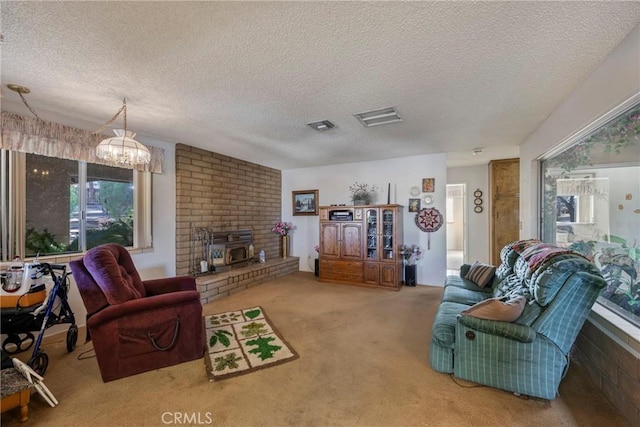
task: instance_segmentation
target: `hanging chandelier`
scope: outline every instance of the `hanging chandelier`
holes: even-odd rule
[[[115,115],[100,128],[92,133],[97,134],[101,132],[109,125],[122,113],[124,129],[114,129],[115,137],[104,139],[96,148],[96,156],[101,159],[118,164],[132,166],[150,164],[151,155],[148,149],[145,145],[134,140],[135,133],[127,130],[126,103],[126,99],[123,99],[122,107],[117,111]],[[18,93],[23,103],[39,121],[43,121],[25,99],[24,94],[30,94],[30,88],[15,84],[7,84],[8,89]]]
[[[126,99],[123,99],[123,104],[119,111],[100,129],[93,133],[98,133],[111,123],[122,113],[123,119],[124,129],[113,129],[116,136],[105,139],[96,147],[96,154],[98,158],[118,164],[123,164],[131,166],[144,164],[148,164],[151,159],[151,155],[148,149],[145,145],[134,140],[135,133],[127,130],[126,105]]]

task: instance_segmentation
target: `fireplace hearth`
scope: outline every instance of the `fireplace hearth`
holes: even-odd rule
[[[210,227],[197,227],[192,229],[191,252],[191,264],[190,273],[195,276],[217,272],[227,271],[233,268],[246,266],[253,261],[254,254],[253,245],[253,231],[248,229],[243,230],[215,231]]]

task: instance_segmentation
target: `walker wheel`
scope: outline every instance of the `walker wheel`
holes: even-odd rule
[[[69,352],[73,352],[76,346],[77,341],[78,337],[78,329],[77,325],[73,324],[69,328],[67,332],[66,340],[67,350]]]
[[[28,332],[24,333],[9,334],[5,339],[2,344],[2,350],[11,355],[19,353],[28,350],[33,344],[35,340],[35,337],[32,333]]]
[[[48,355],[43,352],[38,352],[36,355],[29,359],[27,363],[29,367],[30,367],[37,373],[43,377],[48,367]]]

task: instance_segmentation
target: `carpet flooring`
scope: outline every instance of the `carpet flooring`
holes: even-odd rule
[[[33,394],[29,422],[19,423],[19,410],[2,414],[2,426],[157,426],[170,425],[262,426],[626,426],[624,420],[591,381],[583,367],[573,362],[560,388],[560,396],[552,401],[521,398],[507,392],[453,379],[429,369],[428,356],[432,322],[443,288],[427,286],[405,287],[398,292],[317,282],[312,273],[298,272],[204,305],[204,315],[260,306],[299,355],[297,360],[226,380],[209,382],[201,359],[102,384],[95,357],[78,361],[78,355],[92,346],[80,343],[73,353],[66,353],[63,335],[47,339],[43,347],[51,359],[44,381],[61,403],[53,409]]]

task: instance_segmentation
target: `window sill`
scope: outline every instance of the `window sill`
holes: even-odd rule
[[[640,329],[626,320],[617,315],[608,309],[597,303],[595,303],[589,316],[592,321],[608,331],[630,347],[640,353]]]
[[[85,253],[73,253],[65,254],[41,256],[38,257],[38,262],[42,263],[45,262],[52,264],[67,264],[71,261],[75,260],[80,259],[84,256]],[[138,248],[127,248],[130,254],[134,255],[135,254],[152,253],[155,249],[151,246],[152,247]],[[2,262],[0,265],[0,271],[5,271],[12,262]],[[25,263],[30,263],[36,260],[34,258],[27,258],[22,260]]]

